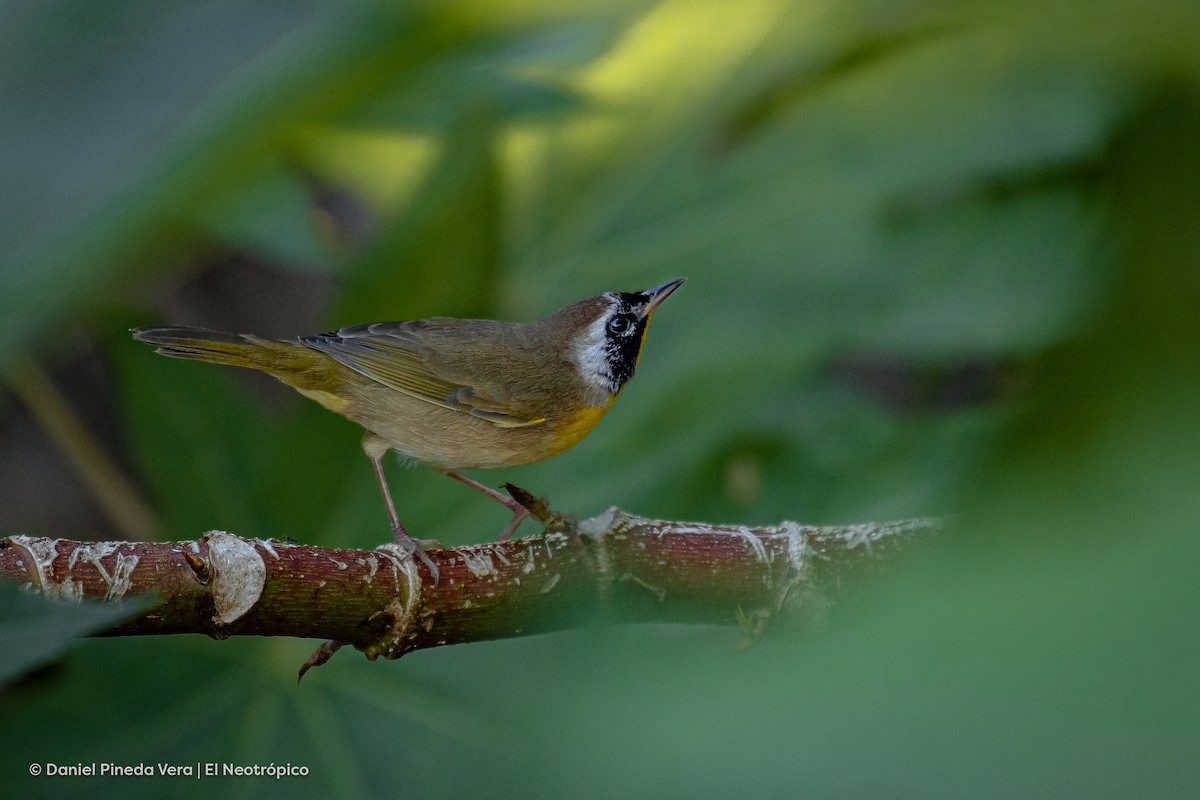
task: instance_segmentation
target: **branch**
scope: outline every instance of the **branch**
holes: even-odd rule
[[[739,623],[750,639],[770,625],[824,608],[828,588],[850,567],[878,559],[937,529],[931,520],[820,527],[786,522],[773,527],[726,526],[644,519],[615,508],[570,528],[517,540],[427,551],[441,575],[435,582],[427,569],[390,543],[369,551],[329,548],[243,538],[215,530],[187,542],[87,542],[15,535],[0,542],[0,578],[19,581],[50,598],[113,600],[155,591],[162,602],[110,631],[106,635],[201,633],[220,639],[235,635],[314,637],[329,639],[301,670],[324,662],[343,643],[352,644],[369,658],[396,658],[418,649],[561,630],[595,622]]]

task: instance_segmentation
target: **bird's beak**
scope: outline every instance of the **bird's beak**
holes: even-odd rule
[[[648,318],[656,308],[660,304],[676,289],[687,279],[685,278],[679,278],[642,292],[640,293],[647,298],[647,302],[641,314],[642,318]]]

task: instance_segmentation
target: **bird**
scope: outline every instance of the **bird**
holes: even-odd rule
[[[538,320],[526,323],[444,317],[350,325],[331,332],[288,339],[275,339],[190,326],[139,327],[132,331],[134,338],[154,346],[161,355],[255,369],[267,373],[322,406],[359,424],[364,430],[362,444],[387,508],[394,541],[422,559],[436,583],[438,570],[421,546],[441,546],[435,539],[415,539],[400,521],[381,462],[388,450],[432,468],[487,495],[514,512],[498,539],[507,540],[529,513],[518,501],[460,473],[465,469],[500,469],[535,462],[557,455],[578,443],[597,425],[635,372],[652,314],[686,279],[679,278],[640,292],[606,292],[574,302]]]

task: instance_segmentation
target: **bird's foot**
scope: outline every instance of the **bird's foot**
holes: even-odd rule
[[[440,571],[436,564],[428,554],[421,548],[428,547],[444,550],[444,546],[439,540],[430,538],[420,539],[411,536],[404,527],[397,521],[392,526],[393,540],[398,547],[402,548],[407,557],[416,556],[428,569],[433,579],[434,587],[438,585],[440,577]]]

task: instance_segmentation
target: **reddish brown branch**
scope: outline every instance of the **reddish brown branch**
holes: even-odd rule
[[[794,523],[753,528],[643,519],[614,508],[568,532],[550,532],[519,540],[428,551],[441,573],[436,585],[425,567],[388,544],[371,551],[324,548],[248,539],[213,531],[194,541],[164,543],[80,541],[14,536],[0,542],[0,578],[20,581],[50,597],[113,599],[155,591],[162,603],[109,632],[113,635],[181,633],[315,637],[351,644],[370,657],[396,658],[416,649],[566,629],[592,621],[738,623],[751,634],[762,630],[767,622],[787,618],[822,597],[830,580],[855,563],[872,560],[932,530],[934,524],[925,520],[832,527],[801,526]],[[337,648],[325,647],[311,663],[319,663]]]

